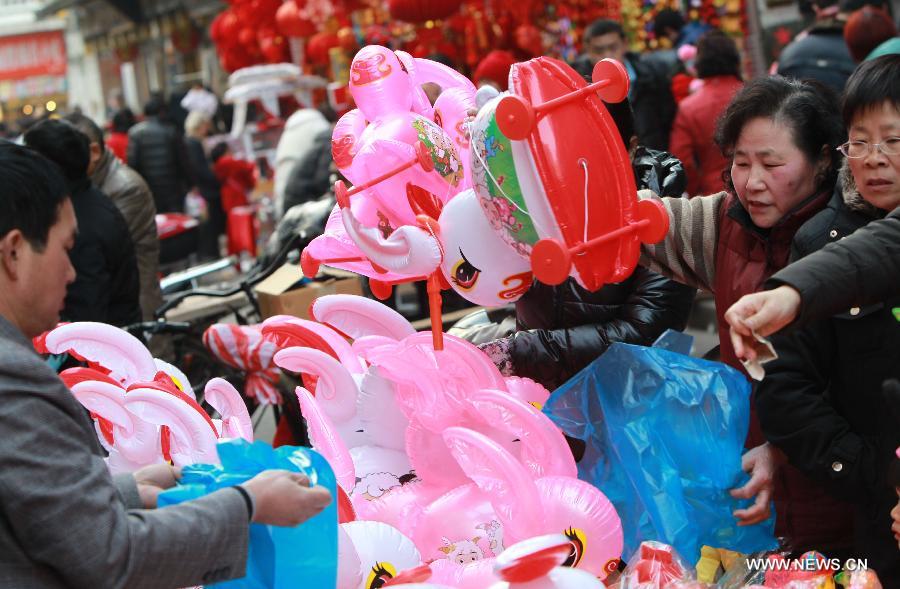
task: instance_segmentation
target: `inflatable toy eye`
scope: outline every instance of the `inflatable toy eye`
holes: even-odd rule
[[[569,540],[571,545],[571,552],[564,562],[562,566],[575,568],[583,558],[586,547],[586,538],[582,529],[569,527],[564,533]]]
[[[455,285],[464,290],[469,290],[474,287],[480,275],[481,270],[470,263],[460,248],[459,252],[462,259],[454,267],[452,281]]]
[[[396,571],[391,563],[385,562],[377,562],[372,568],[365,585],[365,589],[379,589],[385,586],[386,582],[391,579],[396,575]]]

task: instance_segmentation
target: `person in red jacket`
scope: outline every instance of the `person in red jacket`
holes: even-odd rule
[[[214,172],[221,185],[221,195],[222,207],[226,214],[235,207],[248,205],[247,193],[256,187],[256,168],[255,163],[233,158],[228,143],[223,142],[216,145],[211,152]]]
[[[114,155],[123,162],[127,162],[128,131],[135,123],[135,118],[130,109],[126,108],[115,113],[111,122],[110,132],[105,141],[106,147],[110,149]]]
[[[681,160],[687,175],[687,194],[692,195],[705,195],[717,193],[725,188],[722,173],[728,166],[728,162],[712,139],[715,134],[717,120],[742,85],[740,70],[740,56],[733,40],[720,31],[714,30],[704,35],[698,42],[695,67],[702,84],[698,90],[683,99],[679,104],[670,139],[670,152]]]

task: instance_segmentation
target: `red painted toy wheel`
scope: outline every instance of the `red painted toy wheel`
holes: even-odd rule
[[[530,135],[534,128],[536,118],[533,107],[526,101],[517,95],[511,95],[501,99],[496,108],[495,117],[500,131],[511,140],[524,140]]]
[[[320,260],[315,259],[305,248],[301,254],[300,264],[303,275],[309,278],[314,278],[318,274],[320,267]]]
[[[649,221],[649,223],[641,228],[638,232],[641,242],[648,244],[654,244],[663,240],[668,232],[670,220],[668,213],[662,202],[656,199],[644,199],[637,202],[637,213],[639,219]]]
[[[604,80],[610,80],[609,84],[597,92],[600,98],[606,102],[612,103],[616,103],[620,102],[626,98],[628,94],[630,81],[626,70],[620,62],[610,59],[602,59],[594,67],[592,74],[592,79],[594,83]]]
[[[530,261],[534,275],[540,282],[549,285],[557,285],[563,283],[569,276],[572,264],[571,255],[567,248],[554,239],[542,239],[535,244],[532,250]]]
[[[415,148],[416,157],[419,164],[425,172],[429,172],[434,171],[435,165],[427,146],[421,141],[417,141]]]

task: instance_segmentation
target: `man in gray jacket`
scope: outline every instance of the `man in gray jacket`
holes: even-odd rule
[[[53,163],[26,147],[0,143],[0,587],[83,588],[174,588],[213,583],[245,575],[250,521],[274,525],[296,525],[320,512],[331,501],[327,489],[309,486],[309,480],[295,472],[267,471],[244,483],[177,506],[154,510],[158,493],[174,484],[177,472],[167,465],[156,465],[113,479],[104,463],[93,425],[84,409],[32,347],[31,338],[56,325],[68,286],[76,276],[66,251],[74,245],[77,224],[64,179]]]
[[[114,155],[105,145],[102,131],[92,119],[74,112],[65,118],[90,139],[90,162],[87,170],[92,183],[111,199],[125,219],[134,244],[140,282],[140,306],[144,320],[153,320],[153,311],[163,305],[159,279],[159,243],[155,218],[156,210],[152,193],[143,178]]]

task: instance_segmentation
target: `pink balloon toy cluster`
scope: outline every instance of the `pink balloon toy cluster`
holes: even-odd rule
[[[100,442],[109,453],[108,466],[113,473],[130,472],[147,465],[171,461],[178,467],[198,463],[219,463],[215,445],[219,439],[240,437],[253,442],[252,424],[244,401],[231,384],[220,378],[213,378],[204,387],[205,400],[220,414],[221,419],[211,419],[197,402],[190,382],[180,369],[154,357],[137,338],[118,328],[103,323],[79,322],[59,326],[47,334],[43,342],[48,352],[57,354],[72,353],[90,362],[92,368],[70,368],[59,374],[75,397],[92,415]]]
[[[416,332],[405,318],[377,301],[350,295],[329,295],[318,298],[310,308],[311,321],[287,316],[274,316],[262,323],[263,336],[279,345],[273,361],[282,369],[303,374],[304,385],[296,390],[313,447],[328,459],[353,511],[342,525],[338,589],[370,589],[411,568],[427,563],[431,583],[462,589],[483,589],[503,579],[496,574],[497,558],[510,544],[553,533],[565,537],[565,566],[585,571],[588,577],[601,579],[617,568],[623,545],[622,526],[612,505],[598,489],[577,479],[576,465],[562,433],[539,409],[549,396],[548,390],[528,379],[504,378],[482,351],[465,341],[445,334],[444,349],[435,351],[430,332]]]

